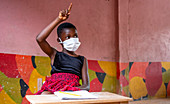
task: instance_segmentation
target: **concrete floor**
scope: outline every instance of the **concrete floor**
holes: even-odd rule
[[[170,98],[164,98],[160,99],[151,99],[147,100],[135,101],[129,102],[129,104],[170,104]]]

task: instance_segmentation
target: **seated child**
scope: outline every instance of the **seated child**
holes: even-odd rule
[[[87,59],[83,56],[77,55],[75,52],[78,48],[80,45],[79,39],[77,34],[77,30],[75,26],[73,24],[69,23],[64,23],[60,24],[60,23],[68,19],[72,5],[72,3],[71,3],[68,9],[60,11],[59,14],[59,16],[48,25],[36,38],[37,41],[41,49],[50,57],[51,61],[52,70],[51,71],[51,77],[46,80],[41,89],[41,90],[36,93],[37,94],[42,94],[43,92],[50,93],[48,92],[53,93],[56,91],[66,91],[70,90],[74,91],[79,90],[89,90],[89,83],[88,68]],[[57,31],[58,36],[57,41],[61,44],[62,48],[62,52],[57,51],[57,50],[50,46],[50,45],[46,40],[52,31],[59,23],[60,25],[58,26]],[[80,79],[82,79],[82,84],[80,87],[79,80]]]

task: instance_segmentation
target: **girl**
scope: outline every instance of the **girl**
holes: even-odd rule
[[[57,32],[58,36],[57,41],[61,44],[62,48],[62,52],[57,51],[57,50],[50,46],[46,40],[47,38],[55,27],[62,22],[68,19],[72,7],[72,3],[71,3],[68,9],[60,11],[59,14],[59,16],[48,25],[36,38],[37,41],[41,49],[50,57],[51,61],[52,70],[51,71],[51,78],[48,78],[44,84],[43,85],[40,91],[39,91],[35,94],[40,94],[55,93],[53,92],[60,90],[60,91],[73,90],[71,91],[80,90],[89,90],[89,83],[88,68],[87,59],[83,56],[77,55],[75,52],[78,48],[80,45],[79,38],[78,40],[77,30],[75,26],[70,23],[64,23],[60,25],[57,29]],[[82,80],[82,85],[80,86],[79,82],[79,78],[83,79]]]

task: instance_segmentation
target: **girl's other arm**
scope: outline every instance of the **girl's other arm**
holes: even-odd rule
[[[77,87],[80,88],[82,90],[88,90],[89,92],[90,86],[89,80],[88,67],[88,63],[86,58],[84,58],[84,61],[82,69],[82,86]]]

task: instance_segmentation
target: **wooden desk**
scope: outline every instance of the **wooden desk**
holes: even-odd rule
[[[26,97],[30,103],[35,104],[86,104],[91,103],[95,104],[93,103],[98,104],[127,104],[129,103],[127,102],[132,100],[132,98],[122,96],[117,94],[106,92],[90,92],[93,94],[99,97],[97,99],[93,99],[77,100],[61,100],[56,96],[54,94],[42,95],[26,95]]]

